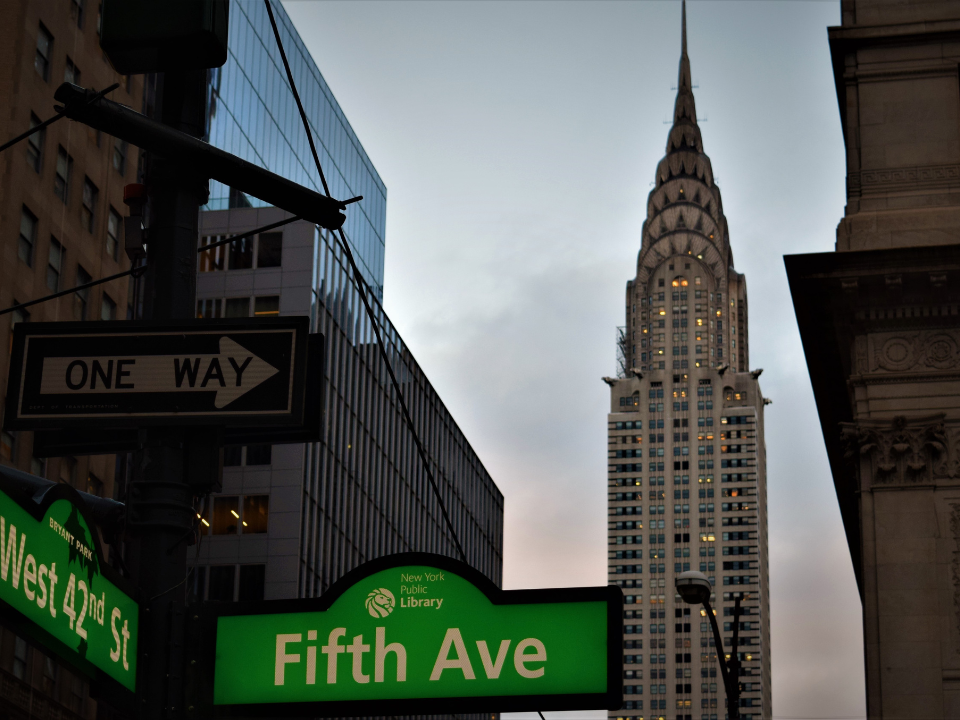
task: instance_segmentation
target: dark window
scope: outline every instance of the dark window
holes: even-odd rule
[[[234,582],[236,570],[236,566],[232,565],[224,566],[211,566],[209,569],[209,588],[208,599],[212,601],[228,602],[232,602],[234,598]]]
[[[264,597],[265,573],[265,565],[260,564],[256,565],[240,565],[238,599],[240,602],[251,601],[262,601]]]
[[[243,528],[242,532],[245,534],[267,533],[269,495],[252,495],[250,496],[245,496],[243,502]]]
[[[88,288],[74,293],[75,301],[75,320],[85,320],[87,315],[87,308],[89,303],[90,293],[90,289]],[[81,286],[92,282],[92,277],[87,273],[83,267],[78,265],[75,286]]]
[[[120,239],[120,228],[122,223],[121,216],[110,206],[108,214],[106,245],[107,254],[114,260],[118,260],[118,251]]]
[[[206,318],[209,319],[221,317],[222,301],[219,299],[205,299],[197,301],[197,318]]]
[[[60,290],[60,280],[64,250],[62,246],[55,238],[51,237],[48,259],[47,275],[46,279],[48,288],[55,293]]]
[[[204,594],[206,582],[206,567],[197,567],[189,581],[188,587],[190,596],[189,600],[194,601],[202,601],[204,598]]]
[[[125,175],[128,147],[128,143],[118,138],[114,138],[113,159],[113,167],[121,176]]]
[[[21,213],[20,229],[18,247],[18,255],[19,259],[27,264],[32,266],[33,256],[33,249],[36,242],[37,226],[37,218],[23,205]]]
[[[224,447],[224,466],[227,467],[240,466],[241,462],[242,446],[238,445],[228,445]]]
[[[253,267],[253,237],[248,237],[231,243],[226,247],[229,247],[228,269],[232,270],[241,269],[249,269]]]
[[[49,80],[50,68],[50,60],[52,53],[53,37],[41,22],[38,31],[35,59],[35,69],[45,81]]]
[[[29,647],[25,639],[15,635],[13,659],[13,675],[19,679],[25,680],[28,664],[28,655]]]
[[[259,235],[257,254],[257,268],[277,267],[281,267],[282,247],[282,233],[277,232],[275,233],[263,233]]]
[[[255,298],[254,307],[254,316],[260,317],[271,316],[279,316],[279,296],[264,296]]]
[[[85,177],[83,187],[81,213],[81,221],[84,228],[89,232],[93,232],[96,218],[96,206],[98,194],[98,189],[87,176]]]
[[[35,172],[40,173],[42,166],[42,158],[45,141],[45,136],[46,128],[34,133],[27,138],[27,149],[28,161]],[[32,129],[41,124],[41,121],[35,114],[31,113],[30,120],[30,128]]]
[[[272,457],[272,445],[268,444],[259,444],[255,445],[248,445],[246,455],[246,466],[259,465],[270,465]]]
[[[85,0],[71,0],[71,16],[79,29],[83,29],[85,2]]]
[[[228,318],[245,318],[250,316],[250,302],[249,298],[228,298],[226,300],[224,316]]]
[[[105,292],[102,297],[100,319],[106,321],[116,319],[116,304]]]
[[[233,496],[231,497],[218,497],[214,498],[212,525],[212,533],[215,535],[232,534],[237,534],[239,522],[239,506],[237,497]]]
[[[75,84],[75,85],[82,86],[81,79],[81,72],[69,56],[67,56],[66,60],[64,78],[64,82]]]
[[[54,181],[54,194],[65,203],[68,203],[70,182],[72,174],[72,165],[73,159],[61,145],[58,149],[55,178]]]

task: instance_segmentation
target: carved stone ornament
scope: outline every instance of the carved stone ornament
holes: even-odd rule
[[[937,330],[936,331],[869,334],[868,339],[870,350],[870,371],[915,372],[947,370],[960,367],[960,335],[957,331]],[[859,358],[861,350],[858,346],[855,351]]]
[[[898,415],[891,421],[867,421],[841,424],[841,436],[845,459],[856,475],[861,491],[876,485],[905,485],[936,482],[955,482],[960,476],[960,426],[953,421],[947,425],[943,413],[932,417],[909,419]]]

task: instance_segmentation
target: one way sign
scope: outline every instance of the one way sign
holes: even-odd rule
[[[4,428],[16,430],[101,426],[115,427],[186,423],[229,426],[299,425],[303,415],[308,317],[226,320],[200,320],[161,325],[138,322],[20,323],[15,328]]]

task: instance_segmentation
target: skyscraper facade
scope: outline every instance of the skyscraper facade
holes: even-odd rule
[[[762,398],[756,371],[749,372],[746,278],[736,272],[720,195],[698,127],[687,52],[685,7],[678,90],[665,156],[657,167],[655,187],[649,194],[636,275],[626,287],[626,324],[620,333],[618,378],[604,378],[611,387],[611,408],[608,417],[608,569],[610,582],[622,587],[626,599],[624,625],[624,707],[608,716],[626,719],[722,720],[725,716],[725,696],[718,655],[737,652],[742,663],[741,715],[747,720],[771,717],[766,485]],[[716,648],[709,622],[699,607],[684,604],[674,589],[675,576],[690,569],[705,572],[716,589],[710,598],[721,626],[724,648]],[[733,610],[736,597],[743,598],[739,647],[732,648]]]

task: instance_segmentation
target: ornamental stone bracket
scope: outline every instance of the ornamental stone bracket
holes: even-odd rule
[[[943,414],[921,418],[894,417],[891,421],[863,421],[859,423],[841,423],[841,439],[845,460],[856,477],[860,491],[868,491],[877,486],[904,486],[926,484],[960,484],[960,420],[946,420]]]

